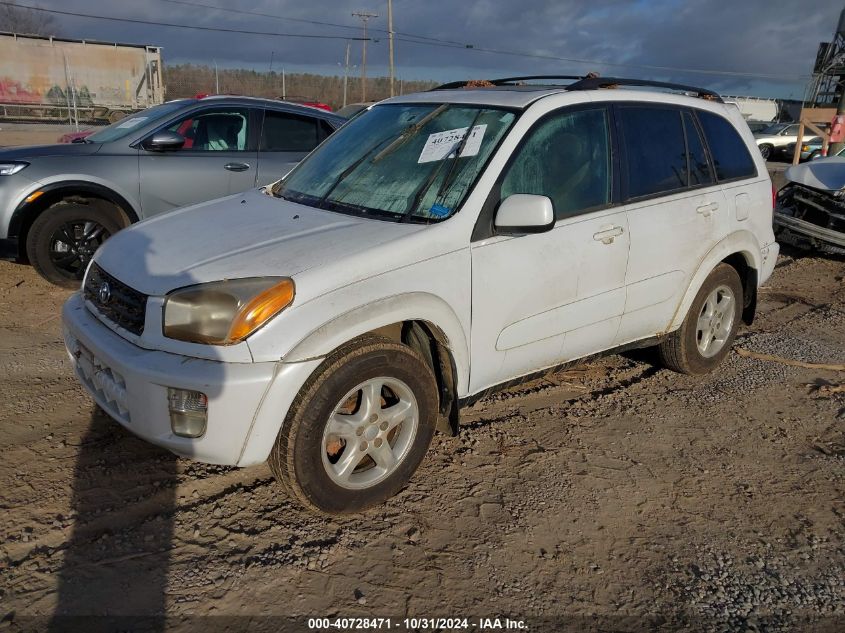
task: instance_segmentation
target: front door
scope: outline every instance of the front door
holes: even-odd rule
[[[472,311],[470,392],[475,393],[487,387],[610,347],[615,338],[625,303],[624,284],[628,253],[629,235],[625,210],[614,205],[610,115],[603,105],[557,111],[541,119],[528,134],[500,180],[500,200],[517,193],[544,195],[552,200],[557,220],[553,229],[545,233],[516,236],[488,236],[472,243]]]
[[[182,135],[187,140],[180,150],[159,152],[139,149],[140,194],[143,214],[147,217],[162,212],[244,191],[255,186],[257,170],[257,153],[250,142],[250,111],[247,107],[211,107],[192,112],[166,128]]]

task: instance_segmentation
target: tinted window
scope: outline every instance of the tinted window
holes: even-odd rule
[[[611,181],[609,128],[607,111],[603,108],[564,113],[551,117],[534,129],[518,151],[502,183],[501,198],[518,193],[545,195],[552,200],[557,220],[586,210],[609,204],[611,200]]]
[[[321,140],[318,119],[310,117],[266,110],[262,133],[260,151],[277,151],[308,152],[315,148]]]
[[[756,168],[746,145],[729,121],[720,116],[708,112],[698,111],[698,117],[707,140],[718,180],[728,180],[738,178],[754,177],[756,173]]]
[[[634,107],[621,107],[620,112],[623,129],[623,140],[627,158],[627,186],[628,196],[632,198],[680,189],[687,186],[687,161],[681,115],[679,110],[664,108]]]
[[[168,130],[182,135],[186,140],[181,150],[202,151],[245,151],[247,140],[249,113],[248,109],[242,108],[223,108],[221,109],[210,109],[192,113],[169,126]]]
[[[714,182],[714,178],[707,159],[703,144],[693,118],[688,112],[683,112],[684,127],[687,141],[689,172],[689,186],[695,186],[708,184]]]

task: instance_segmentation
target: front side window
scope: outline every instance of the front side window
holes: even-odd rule
[[[513,112],[494,107],[454,104],[388,104],[374,107],[344,125],[303,161],[273,189],[273,194],[305,205],[359,215],[369,215],[402,221],[430,222],[445,219],[458,209],[490,156],[515,119]]]
[[[715,114],[699,110],[697,114],[706,138],[714,164],[717,179],[721,181],[742,178],[755,177],[757,172],[752,158],[744,142],[731,123],[724,118]]]
[[[182,135],[186,141],[181,151],[245,151],[247,143],[249,112],[247,108],[222,108],[205,110],[194,112],[169,126],[168,130]]]
[[[260,151],[276,151],[309,152],[319,145],[321,132],[318,119],[310,117],[288,113],[267,110],[265,114],[261,137]]]
[[[501,185],[501,198],[520,193],[546,196],[551,198],[557,220],[605,206],[611,202],[611,176],[608,114],[605,107],[561,113],[548,118],[535,127],[518,150]]]
[[[627,187],[628,197],[633,198],[674,191],[687,187],[687,161],[684,134],[680,110],[670,108],[644,107],[632,107],[626,106],[619,109],[623,130],[623,139],[627,162]]]

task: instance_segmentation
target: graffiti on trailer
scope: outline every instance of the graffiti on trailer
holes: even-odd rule
[[[54,84],[45,94],[29,90],[19,82],[7,77],[1,77],[0,82],[0,103],[15,104],[36,104],[65,105],[74,101],[62,87]],[[83,107],[93,106],[93,98],[87,86],[83,86],[74,90],[76,106]]]

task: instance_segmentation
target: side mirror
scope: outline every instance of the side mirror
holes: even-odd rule
[[[187,140],[181,135],[175,132],[167,131],[160,131],[145,140],[142,144],[143,148],[149,151],[171,151],[181,149]]]
[[[555,219],[552,201],[546,196],[527,194],[514,194],[504,199],[500,204],[495,217],[494,225],[498,234],[516,234],[539,233],[549,231],[554,227]]]

